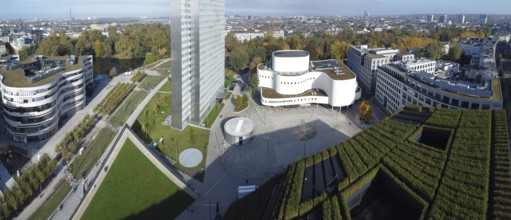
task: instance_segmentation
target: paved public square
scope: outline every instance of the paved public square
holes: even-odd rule
[[[385,115],[379,108],[375,107],[372,121],[369,125],[360,123],[356,115],[360,101],[356,102],[353,106],[341,110],[317,105],[301,107],[279,108],[272,108],[259,105],[251,99],[248,109],[238,114],[233,112],[234,107],[232,100],[224,100],[225,106],[211,128],[206,165],[206,170],[204,182],[200,182],[185,176],[188,185],[193,189],[200,192],[200,197],[177,219],[207,219],[215,216],[216,204],[218,201],[220,208],[220,213],[224,214],[230,204],[237,199],[237,185],[261,185],[277,173],[284,172],[287,166],[296,159],[325,150],[353,136],[368,126],[382,119]],[[230,119],[236,117],[248,117],[255,123],[254,137],[252,141],[245,145],[239,146],[231,146],[225,143],[223,125]],[[315,130],[315,134],[310,139],[303,141],[296,136],[297,131],[304,127]],[[240,94],[239,85],[233,90],[233,95]]]

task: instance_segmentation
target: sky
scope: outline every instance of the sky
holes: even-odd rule
[[[226,0],[226,15],[244,15],[263,16],[272,15],[276,16],[291,15],[305,15],[344,16],[363,15],[365,9],[372,15],[434,14],[511,14],[511,1],[507,0]],[[68,18],[70,8],[74,18],[99,17],[138,17],[143,16],[152,17],[169,16],[171,0],[0,0],[0,19],[27,18]]]

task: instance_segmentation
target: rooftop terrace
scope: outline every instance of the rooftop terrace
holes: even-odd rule
[[[56,79],[56,77],[63,73],[83,68],[83,57],[78,56],[78,60],[76,64],[72,64],[67,61],[69,57],[65,56],[60,57],[54,56],[56,57],[47,57],[42,60],[45,61],[64,61],[63,69],[46,77],[34,82],[30,82],[26,76],[26,72],[23,68],[19,68],[11,70],[7,70],[6,68],[0,68],[0,75],[4,75],[3,84],[11,87],[32,87],[41,86],[49,83]],[[33,60],[28,59],[19,63],[25,65],[40,62],[40,60]]]

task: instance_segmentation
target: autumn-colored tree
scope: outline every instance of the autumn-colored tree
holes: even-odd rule
[[[363,100],[360,105],[358,112],[360,120],[361,120],[367,123],[368,122],[369,122],[372,117],[372,106],[365,100]]]
[[[94,46],[95,57],[100,57],[101,55],[101,42],[99,39],[95,41]]]

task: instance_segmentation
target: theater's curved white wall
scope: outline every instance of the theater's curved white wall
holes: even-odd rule
[[[262,70],[258,68],[259,87],[264,87],[269,88],[282,95],[293,95],[300,94],[308,90],[315,89],[322,89],[329,97],[319,96],[284,98],[268,98],[262,97],[262,105],[275,106],[298,105],[317,103],[322,104],[327,104],[335,107],[339,107],[351,105],[356,99],[356,92],[358,85],[355,77],[350,79],[342,80],[335,80],[329,77],[326,73],[318,71],[309,72],[299,75],[295,75],[291,76],[287,75],[281,75],[278,73],[271,70]],[[275,102],[277,101],[285,101],[283,102]]]

